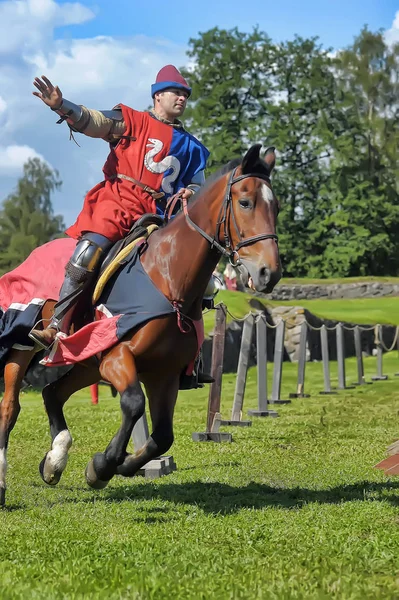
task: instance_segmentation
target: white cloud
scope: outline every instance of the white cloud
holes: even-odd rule
[[[60,5],[53,0],[7,0],[0,3],[0,21],[2,25],[2,34],[0,38],[0,54],[9,54],[16,51],[20,53],[27,53],[39,47],[45,47],[46,43],[52,38],[53,29],[60,26],[76,24],[80,24],[91,19],[95,16],[91,10],[77,2]]]
[[[0,114],[5,112],[7,108],[7,104],[5,100],[0,96]]]
[[[386,31],[384,35],[386,43],[390,45],[392,45],[396,43],[399,43],[399,11],[397,11],[391,28]]]
[[[24,162],[33,155],[43,157],[57,169],[63,182],[62,191],[54,194],[54,208],[56,213],[63,213],[68,225],[75,219],[82,206],[85,193],[102,178],[101,169],[109,150],[105,142],[76,135],[80,148],[69,140],[69,129],[64,125],[56,125],[57,116],[32,94],[34,77],[44,74],[60,87],[65,97],[77,103],[100,109],[112,108],[117,103],[122,102],[139,110],[145,109],[151,103],[150,88],[159,69],[169,63],[180,65],[186,63],[185,48],[163,39],[155,39],[145,36],[117,39],[105,36],[87,39],[54,40],[56,26],[81,23],[93,17],[93,13],[79,3],[58,4],[53,0],[7,0],[0,2],[0,21],[2,25],[0,48],[2,67],[0,71],[0,113],[2,134],[0,152],[0,201],[6,197],[15,186]]]
[[[0,146],[0,173],[7,176],[14,175],[21,176],[23,166],[27,161],[28,159],[37,157],[44,161],[45,159],[31,147],[26,145],[9,145],[11,146],[4,147]]]

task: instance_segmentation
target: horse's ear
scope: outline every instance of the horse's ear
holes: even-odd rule
[[[241,167],[242,167],[242,174],[245,174],[253,172],[256,164],[258,163],[261,146],[261,144],[255,144],[248,150],[243,159]]]
[[[268,147],[266,151],[264,156],[264,160],[268,167],[270,174],[273,169],[275,165],[276,158],[275,151],[275,147],[271,146],[272,147]]]

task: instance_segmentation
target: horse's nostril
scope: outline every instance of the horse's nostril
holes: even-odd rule
[[[264,283],[269,281],[270,277],[270,270],[265,266],[261,268],[259,272],[260,278]]]

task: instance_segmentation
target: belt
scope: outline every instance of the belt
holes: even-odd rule
[[[115,179],[117,178],[124,179],[136,185],[151,195],[154,200],[158,200],[164,197],[166,193],[162,192],[158,192],[149,186],[144,184],[141,182],[137,180],[132,177],[122,174],[116,174],[106,179]]]

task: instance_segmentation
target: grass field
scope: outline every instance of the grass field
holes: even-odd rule
[[[217,296],[216,301],[225,303],[231,315],[228,315],[228,321],[233,320],[232,315],[239,319],[245,316],[251,309],[249,301],[254,299],[259,300],[266,306],[278,306],[282,305],[303,307],[321,318],[360,324],[386,324],[399,325],[399,297],[390,297],[359,299],[326,299],[287,301],[268,301],[247,293],[222,290]],[[205,330],[208,333],[213,329],[215,314],[211,311],[204,316]]]
[[[399,277],[385,276],[380,277],[380,276],[359,276],[355,277],[333,278],[318,279],[316,278],[283,278],[280,280],[280,284],[289,285],[295,284],[300,285],[314,284],[321,285],[342,284],[361,283],[368,283],[372,282],[379,283],[386,283],[399,284]]]
[[[278,408],[280,418],[253,421],[253,427],[233,429],[233,444],[194,444],[190,433],[204,430],[208,391],[183,392],[179,397],[175,421],[175,442],[172,449],[179,471],[156,482],[116,479],[100,493],[86,487],[83,472],[88,459],[95,451],[103,450],[119,424],[119,405],[103,387],[98,407],[91,406],[87,389],[76,395],[65,408],[74,441],[68,466],[59,487],[49,488],[42,483],[36,468],[49,444],[48,428],[38,393],[23,394],[21,416],[12,435],[9,454],[8,507],[0,513],[0,599],[24,599],[249,599],[399,599],[399,478],[390,480],[371,466],[384,457],[386,445],[399,436],[399,377],[330,396],[317,395],[322,388],[322,364],[307,364],[307,390],[312,396]],[[225,417],[230,415],[235,381],[233,375],[224,375],[222,408]],[[296,365],[285,363],[282,396],[295,389]],[[247,408],[256,407],[256,373],[253,368],[249,374],[245,403]],[[384,357],[385,371],[392,376],[399,368],[397,352]],[[365,360],[366,378],[375,372],[375,358]],[[355,363],[351,358],[347,363],[348,380],[355,380]]]

